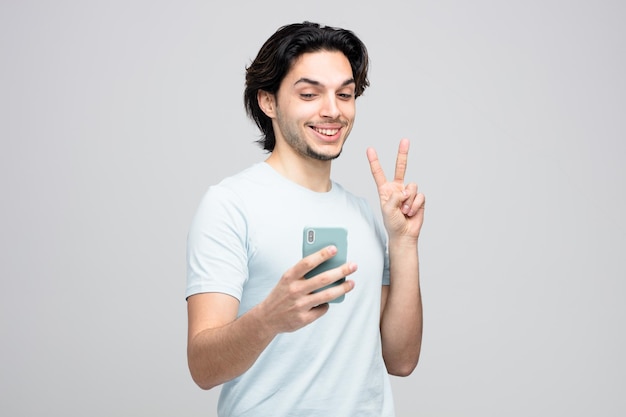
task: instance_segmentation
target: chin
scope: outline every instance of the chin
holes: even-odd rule
[[[342,151],[343,150],[338,150],[340,151],[335,154],[325,154],[317,152],[312,149],[307,149],[306,155],[314,159],[322,161],[326,161],[333,160],[339,157]]]

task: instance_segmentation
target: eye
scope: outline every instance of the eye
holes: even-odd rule
[[[349,100],[353,98],[353,94],[347,93],[339,93],[338,96],[340,99],[345,100]]]
[[[316,96],[316,94],[310,93],[301,93],[300,96],[302,99],[307,100],[311,100],[315,98]]]

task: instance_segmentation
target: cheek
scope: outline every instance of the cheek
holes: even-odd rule
[[[355,117],[356,109],[354,103],[344,103],[344,104],[341,108],[341,112],[344,118],[349,119],[347,120],[353,121]]]
[[[347,139],[350,134],[353,127],[353,125],[351,122],[345,131],[344,136],[344,140],[348,140]]]
[[[304,102],[300,100],[296,99],[285,99],[281,104],[282,109],[286,111],[283,112],[283,116],[293,121],[310,119],[312,114],[315,114],[315,109],[312,103],[308,102]]]

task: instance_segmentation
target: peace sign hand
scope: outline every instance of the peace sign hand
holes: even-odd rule
[[[418,238],[423,222],[425,203],[425,196],[418,192],[417,183],[404,184],[404,178],[406,170],[410,140],[403,138],[400,142],[396,161],[394,181],[387,181],[376,152],[373,148],[367,148],[367,155],[373,177],[378,189],[383,217],[384,224],[390,239],[399,237]]]

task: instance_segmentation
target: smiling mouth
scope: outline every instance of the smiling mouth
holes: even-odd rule
[[[339,131],[341,129],[334,128],[336,129],[320,128],[312,127],[312,129],[318,133],[319,133],[326,136],[332,136],[336,135]]]

